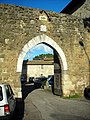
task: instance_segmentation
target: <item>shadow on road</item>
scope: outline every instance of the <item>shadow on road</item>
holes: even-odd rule
[[[21,99],[16,99],[16,107],[12,120],[22,120],[24,116],[24,101]]]
[[[34,90],[35,90],[34,84],[32,84],[28,83],[30,84],[26,83],[27,84],[23,83],[22,86],[22,99],[16,99],[16,107],[15,112],[13,116],[12,120],[22,120],[24,116],[24,109],[25,105],[24,101],[25,99],[28,95],[28,94]]]
[[[35,88],[34,84],[26,83],[27,84],[22,84],[22,95],[23,101],[28,95],[28,94],[34,90],[35,90]]]

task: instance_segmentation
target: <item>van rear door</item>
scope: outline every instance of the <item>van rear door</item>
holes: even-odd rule
[[[10,110],[11,114],[14,110],[15,108],[15,101],[13,96],[13,92],[10,86],[8,85],[7,84],[6,89],[7,97]]]

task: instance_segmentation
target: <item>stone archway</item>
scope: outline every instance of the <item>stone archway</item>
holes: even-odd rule
[[[43,43],[51,47],[53,48],[51,49],[53,49],[57,52],[60,59],[61,68],[62,72],[61,75],[62,73],[61,77],[62,75],[62,81],[61,79],[62,83],[62,87],[59,89],[62,89],[63,93],[62,91],[63,96],[65,92],[67,87],[65,85],[65,81],[66,81],[70,82],[68,81],[69,75],[68,77],[66,70],[67,72],[67,63],[65,55],[63,51],[57,43],[51,38],[44,34],[42,35],[40,35],[31,39],[27,44],[26,43],[22,49],[21,53],[19,55],[17,63],[17,68],[16,72],[22,73],[20,72],[22,72],[22,68],[23,62],[25,56],[29,50],[30,49],[38,44]]]
[[[60,47],[54,40],[47,36],[48,35],[42,34],[44,35],[40,35],[38,36],[33,38],[26,44],[25,45],[22,49],[21,53],[19,55],[17,63],[17,70],[15,71],[20,72],[22,71],[22,66],[24,58],[26,54],[29,50],[30,49],[34,46],[41,43],[45,43],[49,45],[54,49],[56,50],[60,57],[62,62],[62,70],[65,71],[67,70],[67,63],[65,55],[63,51]]]

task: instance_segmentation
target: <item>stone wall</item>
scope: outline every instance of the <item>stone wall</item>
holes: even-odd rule
[[[86,0],[84,4],[76,11],[72,14],[79,17],[86,19],[84,18],[90,18],[90,0]]]
[[[79,17],[76,17],[72,15],[67,15],[53,12],[49,11],[44,11],[37,9],[27,8],[18,6],[8,5],[2,5],[1,3],[0,8],[0,82],[9,82],[13,88],[17,97],[20,97],[21,86],[20,81],[20,73],[17,72],[17,64],[18,58],[23,49],[23,48],[30,40],[31,42],[33,37],[39,36],[39,37],[44,34],[44,36],[48,36],[50,38],[62,49],[67,61],[67,70],[63,70],[63,60],[60,61],[62,72],[62,83],[63,95],[68,96],[66,95],[78,94],[82,95],[83,93],[84,88],[89,84],[89,68],[87,56],[85,52],[81,46],[80,47],[79,41],[81,40],[84,42],[86,51],[87,51],[88,56],[90,56],[90,33],[84,26],[83,20]],[[45,42],[45,44],[50,45],[48,40],[43,42]],[[51,45],[52,48],[57,50],[57,48],[54,48],[54,45]],[[59,51],[58,54],[60,54]]]

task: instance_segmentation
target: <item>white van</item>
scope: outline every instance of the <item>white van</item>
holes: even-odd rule
[[[15,109],[16,103],[16,101],[12,90],[9,84],[3,83],[4,84],[0,84],[0,119],[1,119],[5,120],[3,119],[7,120],[6,119],[10,120],[11,116],[12,116]]]

